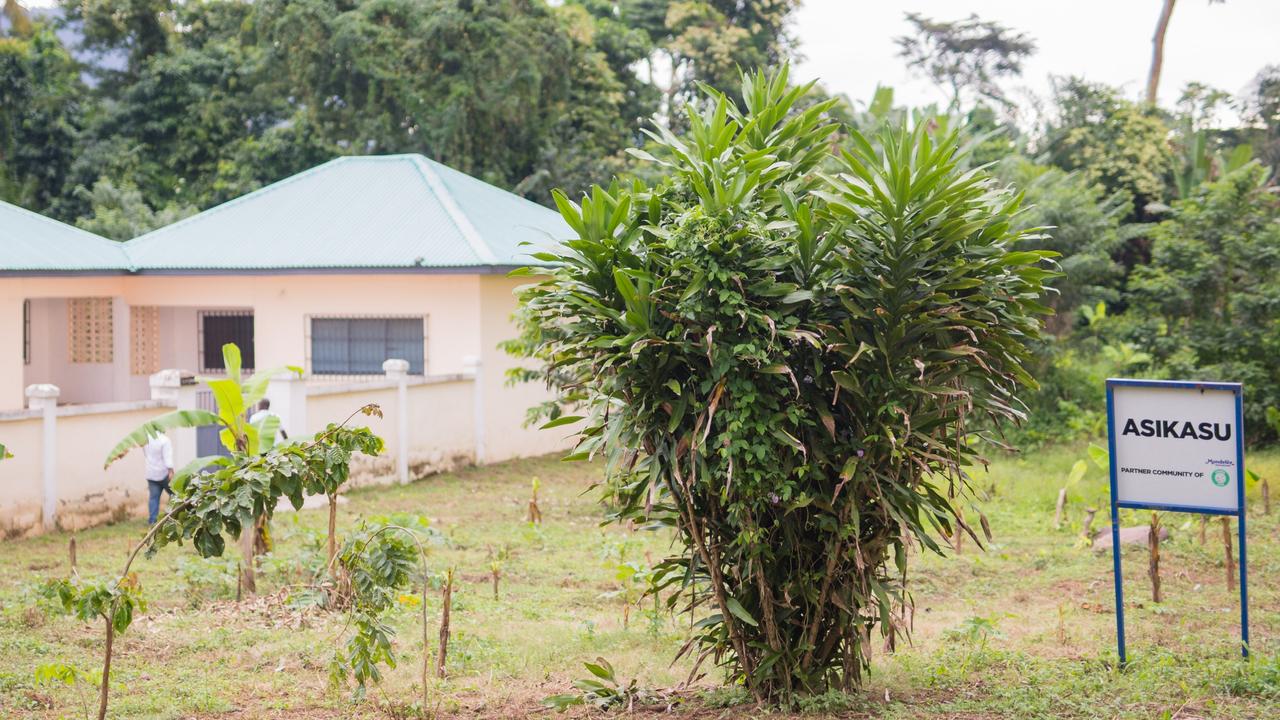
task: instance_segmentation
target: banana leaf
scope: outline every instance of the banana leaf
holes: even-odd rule
[[[221,425],[222,423],[218,416],[210,412],[202,410],[175,410],[143,424],[124,437],[109,453],[104,463],[104,469],[136,447],[142,447],[152,438],[175,428],[192,428],[210,425]]]

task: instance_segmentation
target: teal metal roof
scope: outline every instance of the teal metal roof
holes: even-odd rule
[[[328,270],[333,271],[438,269],[475,271],[531,264],[527,242],[545,248],[570,236],[570,229],[554,211],[418,155],[341,157],[122,244],[0,202],[0,273],[115,272],[227,272]]]
[[[122,244],[10,204],[0,201],[0,272],[69,272],[118,270],[127,266],[127,260]]]
[[[341,157],[125,243],[130,269],[137,271],[423,268],[468,268],[514,266],[531,263],[522,241],[546,246],[569,236],[569,229],[556,212],[418,155]]]

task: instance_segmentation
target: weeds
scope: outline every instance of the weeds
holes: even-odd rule
[[[626,709],[629,713],[638,705],[649,705],[664,702],[664,698],[654,691],[640,686],[635,678],[625,683],[617,679],[616,674],[611,664],[602,657],[598,657],[595,663],[584,663],[584,667],[590,672],[593,677],[580,679],[574,682],[580,693],[555,695],[544,698],[543,705],[561,712],[576,705],[586,705],[599,710]]]

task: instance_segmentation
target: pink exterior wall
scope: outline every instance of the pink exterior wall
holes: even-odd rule
[[[169,276],[101,276],[0,278],[0,410],[24,408],[23,388],[31,383],[49,382],[63,387],[63,402],[86,403],[148,398],[147,377],[128,374],[128,306],[150,305],[163,307],[161,319],[162,366],[197,371],[196,311],[204,308],[252,308],[255,319],[255,352],[259,368],[289,364],[306,365],[308,316],[383,315],[425,315],[427,374],[453,374],[463,371],[463,357],[480,353],[480,275],[411,274],[347,275],[283,275]],[[119,297],[116,308],[116,361],[111,365],[70,364],[66,358],[66,297]],[[32,365],[24,366],[22,358],[22,302],[32,300]]]
[[[515,457],[525,457],[569,448],[569,428],[556,428],[543,431],[533,427],[524,427],[527,409],[547,399],[548,391],[541,384],[529,383],[512,386],[506,385],[506,371],[522,362],[498,348],[499,343],[516,336],[517,331],[512,319],[518,305],[513,293],[517,287],[530,283],[530,278],[514,278],[497,275],[480,277],[480,302],[482,318],[480,339],[485,403],[485,430],[486,462],[496,462]]]
[[[408,388],[408,460],[412,478],[470,463],[476,458],[477,425],[481,425],[486,463],[553,452],[568,448],[566,428],[543,431],[523,427],[526,409],[546,398],[546,390],[538,385],[505,386],[505,371],[516,363],[496,346],[517,333],[511,319],[517,304],[512,292],[522,281],[499,275],[402,275],[169,276],[0,278],[0,439],[17,457],[0,463],[0,537],[38,531],[41,514],[41,424],[34,412],[10,412],[25,405],[23,390],[27,384],[50,382],[62,386],[62,400],[76,404],[148,399],[148,377],[129,375],[128,306],[160,305],[160,365],[198,371],[196,317],[199,308],[251,308],[254,312],[257,367],[304,363],[307,357],[307,317],[322,315],[426,315],[427,379],[413,378]],[[105,473],[100,466],[109,448],[130,430],[168,409],[153,403],[130,402],[125,406],[59,407],[57,427],[60,525],[77,528],[143,512],[146,491],[139,453],[132,453]],[[395,456],[402,443],[394,419],[399,409],[396,388],[378,377],[369,387],[344,389],[312,387],[306,398],[307,433],[346,417],[359,406],[372,401],[382,404],[386,419],[360,418],[388,441],[385,457],[353,463],[353,485],[395,478]],[[91,365],[67,363],[66,300],[70,297],[116,297],[116,342],[114,363]],[[32,299],[32,365],[24,365],[22,357],[22,300]],[[464,373],[467,356],[481,357],[480,409],[476,401],[476,385],[470,377],[438,377]]]

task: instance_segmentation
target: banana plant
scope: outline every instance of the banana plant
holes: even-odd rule
[[[259,371],[246,380],[242,375],[242,355],[237,345],[228,342],[222,348],[226,377],[198,377],[209,388],[216,401],[217,413],[204,410],[175,410],[144,423],[124,437],[108,454],[104,469],[134,448],[144,446],[150,439],[173,429],[214,425],[222,427],[219,436],[223,446],[234,453],[257,455],[273,448],[279,428],[279,417],[268,415],[256,423],[249,423],[246,413],[265,396],[270,378],[286,372],[302,375],[302,368],[290,365]],[[175,490],[181,487],[180,483],[197,470],[219,462],[219,456],[198,457],[175,474]]]

